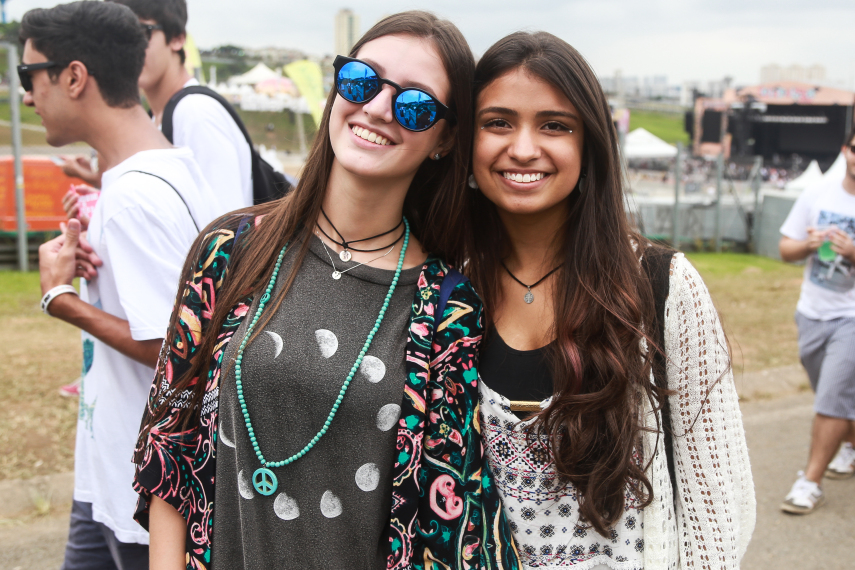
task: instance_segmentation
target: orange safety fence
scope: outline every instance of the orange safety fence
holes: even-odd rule
[[[67,220],[62,205],[62,198],[72,185],[83,183],[80,179],[67,176],[48,156],[22,156],[24,174],[25,212],[28,232],[58,231],[60,222]],[[0,161],[0,232],[17,232],[16,214],[14,160],[12,156],[1,156]]]

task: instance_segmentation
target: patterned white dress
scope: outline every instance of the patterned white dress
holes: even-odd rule
[[[624,512],[606,537],[580,523],[576,490],[572,485],[559,483],[545,435],[535,439],[526,433],[533,420],[521,422],[511,411],[508,399],[492,390],[481,379],[479,383],[482,435],[490,467],[503,500],[504,509],[517,543],[521,559],[526,568],[552,569],[569,568],[576,570],[643,570],[643,513],[634,497],[627,492]]]

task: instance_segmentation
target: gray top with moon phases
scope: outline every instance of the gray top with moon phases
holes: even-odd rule
[[[392,494],[391,472],[396,454],[397,425],[405,378],[405,352],[408,324],[421,266],[403,271],[382,323],[328,431],[304,457],[287,466],[271,469],[278,479],[278,489],[266,497],[253,488],[252,475],[261,465],[252,447],[237,396],[233,367],[225,364],[220,393],[212,557],[214,569],[322,568],[327,569],[384,569]],[[321,242],[313,236],[310,249],[292,287],[272,319],[245,350],[242,365],[242,386],[257,440],[266,460],[281,461],[300,451],[320,431],[377,317],[395,272],[360,266],[334,281],[330,261]],[[227,348],[223,363],[232,361],[257,306],[257,301]],[[296,247],[285,256],[276,288],[279,292],[289,274]],[[331,251],[337,270],[356,265],[343,262]],[[399,256],[401,242],[389,256]],[[267,307],[275,306],[275,294]]]

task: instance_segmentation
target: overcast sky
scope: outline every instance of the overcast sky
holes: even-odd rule
[[[361,0],[348,3],[337,0],[188,0],[190,14],[188,27],[201,48],[230,43],[252,47],[274,46],[293,47],[317,55],[333,53],[334,14],[342,7],[352,7],[361,17],[363,33],[383,15],[411,8],[428,9],[455,22],[464,33],[477,57],[503,35],[516,30],[545,30],[562,37],[585,55],[600,76],[609,76],[619,68],[625,76],[667,75],[671,84],[686,80],[714,80],[730,74],[739,85],[758,83],[760,68],[767,63],[811,65],[817,63],[826,67],[828,76],[855,90],[855,1],[851,0],[493,0],[433,0],[429,2]],[[19,19],[29,8],[55,6],[57,1],[31,0],[8,0],[7,9],[9,19]]]

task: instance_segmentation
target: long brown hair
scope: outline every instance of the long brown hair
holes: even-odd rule
[[[253,292],[258,294],[270,279],[279,252],[290,239],[302,242],[292,267],[300,267],[308,249],[313,226],[320,213],[334,159],[329,130],[330,115],[336,92],[332,90],[317,134],[298,185],[286,198],[239,212],[265,216],[263,222],[241,236],[239,255],[231,254],[227,277],[218,291],[215,308],[189,369],[170,386],[170,395],[144,418],[143,431],[147,431],[172,412],[171,407],[185,394],[187,399],[175,421],[185,429],[198,421],[208,373],[220,330],[231,309]],[[357,42],[349,55],[355,56],[363,45],[375,39],[390,35],[404,35],[431,41],[443,63],[451,88],[447,104],[452,115],[446,128],[456,129],[456,142],[450,153],[440,160],[424,160],[410,186],[404,202],[404,214],[409,220],[412,233],[420,239],[424,249],[440,256],[462,249],[462,236],[457,228],[462,225],[465,182],[472,138],[472,81],[475,65],[471,50],[461,32],[450,22],[423,11],[410,11],[389,16],[376,24]],[[199,252],[208,232],[220,228],[235,230],[240,216],[232,215],[214,222],[200,234],[190,252]],[[282,302],[295,277],[294,271],[255,330],[260,331]],[[176,306],[181,303],[186,283],[192,278],[197,254],[189,256],[183,270]],[[180,313],[174,311],[164,347],[173,347]],[[165,350],[160,359],[154,386],[159,386],[164,373]]]
[[[651,347],[655,342],[643,332],[643,323],[652,323],[655,313],[651,286],[641,272],[633,241],[640,247],[647,242],[631,228],[624,211],[623,181],[617,139],[608,102],[592,69],[574,48],[550,33],[517,33],[504,37],[486,52],[476,67],[475,100],[486,86],[505,74],[521,68],[558,89],[574,104],[584,124],[583,169],[588,176],[568,197],[568,216],[558,237],[563,265],[557,274],[554,303],[554,337],[550,350],[553,373],[553,401],[537,416],[532,433],[548,434],[558,474],[578,490],[580,517],[603,536],[622,515],[627,484],[644,507],[652,501],[652,487],[634,453],[641,450],[641,435],[644,430],[642,411],[646,399],[655,410],[663,394],[650,381],[653,350],[646,354],[640,345],[643,337]],[[495,207],[481,192],[472,192],[467,205],[470,228],[467,239],[468,274],[484,300],[488,321],[501,301],[501,261],[508,253],[509,239]]]

